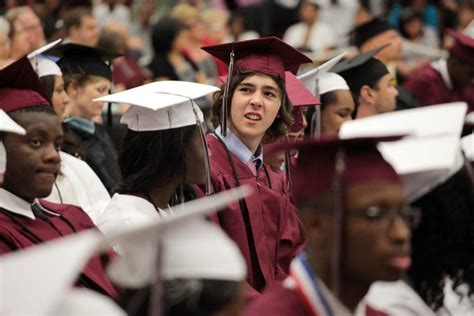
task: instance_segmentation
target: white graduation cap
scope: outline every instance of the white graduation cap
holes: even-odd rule
[[[467,104],[463,102],[456,102],[381,114],[365,118],[343,123],[338,136],[342,138],[384,136],[399,134],[408,136],[398,141],[387,143],[380,143],[378,147],[384,157],[394,168],[404,181],[408,201],[413,201],[448,179],[463,165],[460,149],[460,137],[467,108]]]
[[[0,110],[0,131],[5,132],[13,133],[23,135],[27,134],[26,133],[26,132],[23,127],[22,127],[18,124],[12,119],[11,120],[10,116],[1,109]]]
[[[214,86],[183,81],[160,81],[151,83],[121,92],[95,99],[95,101],[121,103],[130,104],[130,106],[122,116],[120,122],[127,125],[130,130],[141,132],[142,131],[157,131],[196,125],[199,127],[202,146],[205,154],[204,161],[206,173],[206,194],[212,194],[210,163],[207,144],[205,138],[205,131],[203,113],[194,101],[196,99],[220,90],[219,88]]]
[[[349,87],[343,78],[337,74],[328,72],[332,68],[345,56],[346,52],[344,52],[333,58],[321,65],[297,77],[314,96],[318,99],[320,99],[321,94],[336,90],[349,90]],[[310,124],[311,135],[314,137],[319,137],[321,133],[321,105],[316,105]]]
[[[0,109],[0,131],[5,132],[13,133],[23,135],[27,132],[23,129],[23,128],[12,119],[4,111]],[[6,151],[2,141],[0,139],[0,173],[4,173],[6,169],[6,164],[7,160]]]
[[[129,129],[136,131],[155,131],[182,127],[196,124],[202,120],[202,112],[193,100],[215,92],[220,90],[219,87],[191,82],[179,81],[160,81],[147,84],[121,92],[95,99],[95,101],[131,104],[130,108],[124,113],[121,119],[121,123],[126,124]],[[198,119],[195,116],[197,111]]]
[[[468,159],[470,161],[474,161],[474,133],[468,134],[470,135],[465,136],[461,139],[461,143],[462,149],[467,160]]]
[[[133,288],[139,288],[155,282],[159,276],[164,279],[211,279],[241,281],[245,279],[246,273],[246,266],[237,247],[222,230],[210,222],[205,221],[204,217],[240,199],[248,196],[252,193],[249,187],[243,186],[182,204],[175,206],[174,216],[164,218],[139,226],[122,231],[110,232],[106,237],[106,245],[118,245],[121,258],[114,261],[109,267],[108,272],[112,281],[124,287]],[[157,262],[160,262],[160,273],[157,273]],[[161,253],[159,261],[157,255]]]
[[[298,79],[300,79],[309,91],[310,91],[317,97],[325,93],[336,90],[349,90],[348,86],[344,79],[338,74],[329,72],[346,54],[345,52],[335,57],[321,65],[305,73],[298,76]]]
[[[71,287],[92,254],[97,250],[101,237],[99,232],[91,230],[51,241],[43,244],[4,255],[0,259],[0,315],[52,315],[57,307],[61,304],[65,294]]]
[[[59,39],[54,41],[39,48],[34,51],[27,56],[31,63],[33,68],[40,78],[49,75],[62,76],[61,70],[57,64],[54,61],[41,55],[53,47],[59,44],[63,39]]]

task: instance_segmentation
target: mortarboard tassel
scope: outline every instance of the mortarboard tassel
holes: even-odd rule
[[[228,100],[228,96],[230,88],[230,83],[233,71],[234,65],[234,51],[232,50],[230,54],[230,59],[228,73],[227,80],[224,89],[222,101],[221,118],[222,136],[226,138],[227,132],[227,118]]]
[[[333,239],[334,243],[333,250],[331,253],[331,271],[330,286],[333,293],[338,297],[340,293],[342,269],[342,256],[344,249],[345,214],[344,209],[344,184],[343,179],[346,167],[345,156],[345,152],[343,148],[339,148],[336,154],[335,159],[334,195],[334,232]]]
[[[207,144],[205,137],[205,130],[204,121],[199,120],[198,114],[195,107],[197,106],[191,98],[190,100],[193,105],[193,111],[196,117],[197,127],[198,125],[199,130],[201,143],[204,153],[204,159],[206,178],[206,195],[210,195],[214,193],[214,192],[211,180],[211,170],[210,163],[209,152]]]
[[[290,151],[289,149],[285,149],[285,175],[287,179],[287,189],[290,190],[291,190],[291,158]],[[289,142],[289,138],[287,135],[285,141],[288,142]]]
[[[312,137],[316,139],[319,139],[321,135],[321,104],[317,104],[319,105],[315,105],[315,110],[312,116],[311,121],[310,132]],[[319,86],[319,77],[316,73],[316,79],[315,90],[314,94],[317,99],[320,99]],[[319,72],[319,69],[316,71]]]

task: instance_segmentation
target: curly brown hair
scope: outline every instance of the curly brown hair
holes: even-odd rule
[[[282,102],[277,116],[270,127],[267,130],[262,140],[262,143],[270,143],[287,135],[288,133],[288,129],[294,121],[291,114],[292,110],[292,106],[287,95],[284,81],[279,77],[270,76],[277,84],[280,90],[282,97]],[[232,75],[230,85],[229,87],[228,100],[231,100],[234,92],[238,85],[246,78],[255,75],[260,75],[260,72],[252,70],[239,70]],[[214,102],[211,109],[211,121],[214,127],[215,128],[220,125],[220,118],[224,89],[220,90],[214,96]],[[230,113],[230,101],[228,101],[226,106],[228,107],[228,113]]]

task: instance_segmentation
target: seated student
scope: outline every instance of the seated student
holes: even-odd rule
[[[288,277],[281,283],[267,289],[260,298],[250,304],[245,315],[375,315],[372,308],[358,304],[368,291],[371,284],[378,280],[398,280],[410,265],[410,231],[407,222],[412,211],[404,207],[404,191],[401,180],[392,167],[382,157],[376,147],[378,139],[368,138],[341,140],[334,138],[306,141],[285,146],[299,150],[298,164],[295,172],[292,190],[294,199],[300,211],[307,235],[306,254],[301,254],[292,261]]]
[[[110,194],[113,188],[118,182],[120,175],[117,160],[117,152],[111,137],[108,133],[105,126],[96,122],[101,116],[104,104],[91,101],[98,97],[109,94],[112,82],[112,72],[107,62],[120,55],[118,53],[76,44],[69,43],[58,46],[48,51],[49,54],[61,57],[58,62],[62,71],[66,90],[70,100],[65,112],[65,121],[72,135],[78,138],[85,154],[85,160],[98,176]]]
[[[204,184],[207,176],[205,172],[208,167],[207,148],[202,127],[204,115],[194,102],[195,98],[217,91],[216,87],[188,82],[160,81],[99,98],[100,102],[115,102],[131,105],[121,118],[121,123],[126,124],[128,128],[122,144],[123,149],[119,157],[122,178],[117,190],[105,211],[99,226],[105,234],[126,226],[132,226],[165,216],[171,216],[170,207],[196,197],[191,184]]]
[[[86,162],[79,159],[82,153],[79,142],[74,136],[69,134],[67,125],[63,124],[64,141],[60,153],[61,163],[60,172],[57,177],[51,194],[44,199],[49,201],[64,204],[70,204],[80,206],[91,218],[96,225],[98,223],[98,219],[102,212],[110,201],[110,196],[103,184],[95,173]],[[63,121],[65,109],[69,102],[69,98],[64,88],[64,83],[61,70],[57,64],[51,60],[39,54],[58,43],[53,42],[28,55],[33,67],[45,89],[45,91],[59,119]],[[65,144],[68,144],[67,149]]]
[[[0,250],[1,254],[33,246],[40,243],[84,230],[97,228],[82,209],[71,205],[62,205],[40,200],[49,195],[59,170],[60,160],[59,151],[63,136],[61,123],[47,99],[40,82],[26,57],[19,60],[0,71],[0,108],[27,131],[25,136],[6,134],[3,140],[8,160],[3,187],[0,191]],[[104,265],[108,258],[95,256],[89,261],[78,280],[77,285],[89,288],[111,297],[116,297],[117,293],[105,274]]]
[[[335,135],[339,132],[340,127],[345,121],[352,120],[356,113],[356,109],[352,95],[346,81],[342,77],[335,73],[329,71],[333,66],[339,62],[345,53],[337,56],[316,68],[297,77],[303,82],[307,89],[320,99],[321,103],[320,115],[319,122],[315,116],[315,108],[307,112],[307,116],[311,119],[311,135],[327,134]]]
[[[468,254],[472,254],[474,250],[472,239],[474,228],[474,189],[469,170],[461,158],[453,166],[448,179],[439,184],[430,183],[432,188],[426,193],[411,203],[415,206],[419,207],[423,213],[420,223],[412,233],[412,252],[413,262],[404,281],[376,283],[372,286],[366,301],[371,302],[380,309],[394,315],[405,313],[420,315],[442,314],[455,315],[468,315],[474,306],[474,262]],[[418,302],[413,298],[407,301],[408,292],[414,292],[413,297],[418,297]]]
[[[392,76],[385,65],[373,56],[388,46],[386,45],[355,57],[349,60],[345,60],[336,65],[331,71],[336,73],[343,77],[347,83],[354,97],[357,104],[357,114],[356,118],[361,118],[382,113],[394,111],[396,107],[396,98],[398,94],[397,89],[392,84]]]
[[[437,60],[425,66],[408,78],[404,85],[406,89],[415,95],[423,106],[450,102],[463,101],[468,103],[469,107],[468,112],[474,112],[474,39],[461,33],[451,32],[456,40],[454,45],[449,50],[449,57]]]
[[[300,250],[304,243],[304,234],[296,209],[291,201],[286,182],[281,175],[273,172],[263,161],[262,144],[269,143],[285,136],[291,123],[291,105],[288,100],[285,84],[285,71],[295,72],[301,64],[311,62],[309,58],[275,37],[203,47],[203,49],[223,61],[234,65],[227,79],[228,87],[223,93],[217,94],[212,109],[212,119],[216,132],[206,137],[212,154],[211,159],[212,183],[216,192],[224,191],[248,183],[254,190],[254,195],[233,204],[214,218],[238,245],[243,254],[247,264],[249,289],[249,298],[257,297],[264,287],[286,277],[291,260]]]

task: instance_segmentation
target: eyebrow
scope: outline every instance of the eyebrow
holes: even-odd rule
[[[264,85],[262,88],[267,90],[271,90],[276,92],[276,93],[280,94],[280,89],[271,85]],[[241,82],[238,86],[255,87],[256,87],[256,84],[249,82]]]

